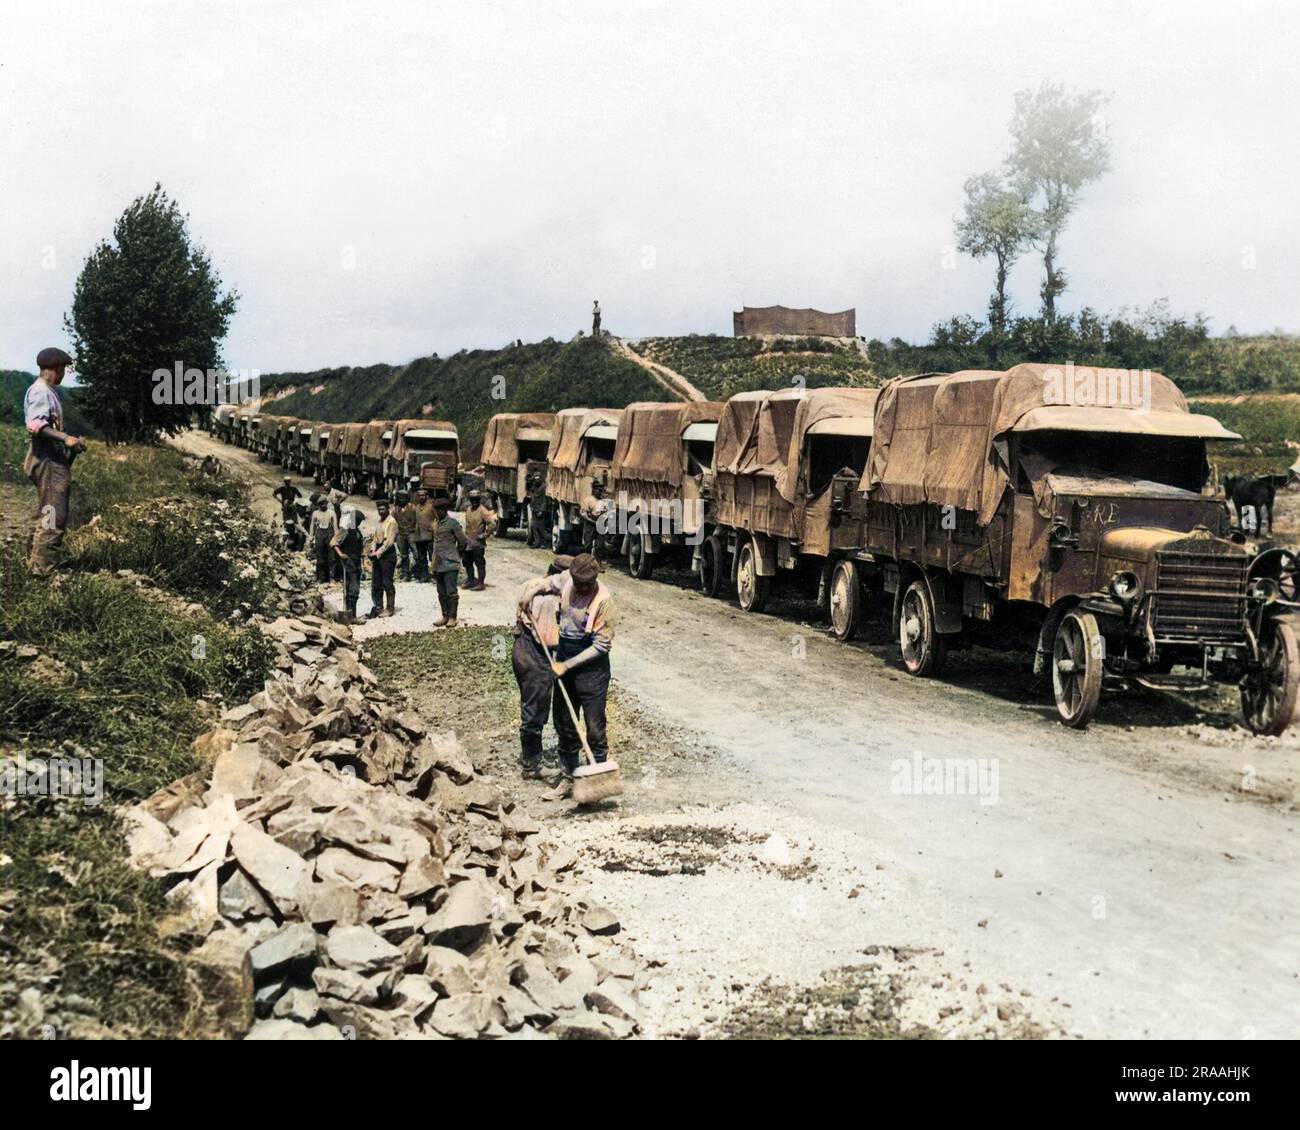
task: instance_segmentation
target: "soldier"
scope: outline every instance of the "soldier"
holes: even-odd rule
[[[582,548],[599,558],[602,534],[607,532],[601,529],[602,520],[612,507],[612,500],[607,498],[604,483],[598,480],[592,483],[591,493],[581,502],[579,510],[583,525],[582,530]]]
[[[463,556],[466,572],[466,591],[482,591],[485,587],[485,540],[497,530],[497,519],[495,513],[483,506],[481,492],[473,489],[468,496],[468,504],[463,521],[466,544]]]
[[[518,617],[525,626],[532,623],[538,596],[557,596],[556,613],[558,624],[550,671],[563,683],[575,710],[582,713],[588,743],[597,763],[607,759],[606,703],[610,678],[610,653],[614,637],[614,605],[608,589],[598,580],[599,564],[591,554],[575,555],[568,571],[526,582],[518,597]],[[559,800],[572,794],[572,775],[578,765],[581,746],[579,735],[560,694],[553,697],[553,719],[559,741],[559,755],[565,775],[545,798]],[[544,628],[539,624],[538,629],[551,636],[549,623]]]
[[[65,433],[61,400],[56,390],[73,360],[65,351],[47,347],[36,356],[39,374],[27,390],[24,403],[25,422],[31,443],[22,468],[37,490],[37,512],[29,563],[31,573],[38,575],[47,575],[57,562],[66,530],[71,465],[77,454],[84,449],[84,442],[78,437]]]
[[[429,568],[434,528],[438,520],[436,509],[426,490],[420,489],[416,491],[415,502],[416,531],[414,540],[415,556],[414,577],[417,582],[429,582],[431,578]]]
[[[293,484],[290,476],[285,476],[281,485],[272,494],[281,504],[283,521],[289,522],[293,516],[293,506],[302,493]]]
[[[342,516],[332,542],[332,547],[341,564],[343,573],[345,610],[343,616],[343,622],[351,624],[361,623],[357,613],[363,557],[363,537],[361,531],[362,516],[358,510],[349,509]]]
[[[543,593],[530,599],[526,613],[520,613],[513,629],[515,639],[512,655],[512,666],[521,694],[520,727],[521,768],[524,779],[541,777],[544,727],[550,714],[554,675],[539,641],[544,641],[553,653],[558,644],[558,596]],[[573,559],[565,554],[556,557],[548,570],[548,577],[568,571]]]
[[[397,552],[400,579],[404,582],[410,581],[416,529],[416,510],[406,490],[396,492],[396,506],[394,514],[398,527]]]
[[[381,499],[377,503],[378,524],[372,536],[369,552],[372,571],[371,598],[372,602],[369,618],[395,615],[395,586],[394,577],[397,556],[396,543],[398,535],[398,526],[395,518],[391,515],[388,501]]]
[[[331,559],[335,557],[331,550],[339,525],[338,519],[324,496],[317,494],[309,525],[316,569],[316,577],[319,582],[325,583],[331,580]]]
[[[448,499],[440,498],[433,503],[437,514],[437,521],[433,531],[433,566],[442,616],[432,626],[452,628],[458,626],[458,575],[461,563],[461,552],[466,546],[467,540],[460,523],[449,515],[450,503]]]

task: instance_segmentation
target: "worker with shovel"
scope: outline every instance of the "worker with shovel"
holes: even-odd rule
[[[575,556],[568,570],[527,582],[518,596],[518,616],[522,629],[519,640],[527,634],[544,655],[559,686],[552,712],[564,774],[546,798],[555,800],[574,795],[574,777],[579,768],[579,756],[586,746],[597,768],[607,762],[606,704],[610,679],[610,652],[614,637],[614,605],[609,591],[599,580],[599,565],[592,555],[585,553]],[[521,743],[526,775],[530,765],[535,767],[541,756],[541,727],[534,717],[525,717],[526,726],[521,724]],[[581,712],[586,742],[578,730],[577,715]],[[523,678],[519,679],[525,702],[530,697]],[[559,598],[552,605],[538,600],[548,596]]]

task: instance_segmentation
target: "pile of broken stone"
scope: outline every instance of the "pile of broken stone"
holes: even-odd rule
[[[382,690],[345,628],[318,616],[282,617],[262,627],[278,644],[277,676],[194,744],[210,768],[177,782],[126,813],[133,861],[171,884],[183,932],[203,938],[191,955],[208,973],[217,973],[223,1011],[249,1039],[417,1038],[622,1038],[636,1034],[635,965],[612,937],[620,928],[611,911],[584,903],[570,878],[576,858],[546,843],[538,825],[476,772],[453,735],[432,733],[402,701]]]

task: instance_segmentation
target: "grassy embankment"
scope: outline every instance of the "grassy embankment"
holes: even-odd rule
[[[169,1036],[211,1032],[211,1016],[181,958],[180,943],[163,942],[157,928],[169,909],[160,883],[127,867],[123,830],[113,806],[136,801],[199,767],[190,743],[209,726],[223,702],[241,701],[260,686],[270,668],[271,652],[262,634],[229,618],[242,607],[255,606],[274,579],[247,564],[273,553],[268,530],[241,519],[246,487],[237,481],[200,475],[171,448],[95,446],[76,463],[67,568],[51,581],[32,578],[23,563],[33,492],[17,470],[25,440],[19,429],[0,425],[0,495],[7,537],[0,551],[0,636],[9,643],[0,656],[0,755],[102,758],[104,803],[27,796],[0,804],[0,1017],[10,1017],[17,992],[35,987],[59,1016],[77,1015],[76,1029],[90,1035]],[[143,587],[114,574],[124,568],[152,577],[157,587]]]

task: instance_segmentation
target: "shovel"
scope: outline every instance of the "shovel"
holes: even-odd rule
[[[590,805],[605,799],[623,794],[625,790],[619,767],[611,758],[603,762],[597,762],[587,740],[585,728],[580,721],[563,681],[557,677],[556,682],[580,739],[586,762],[575,770],[573,776],[573,800],[580,805]],[[550,663],[554,663],[552,653],[541,637],[540,632],[535,632],[536,637]]]

